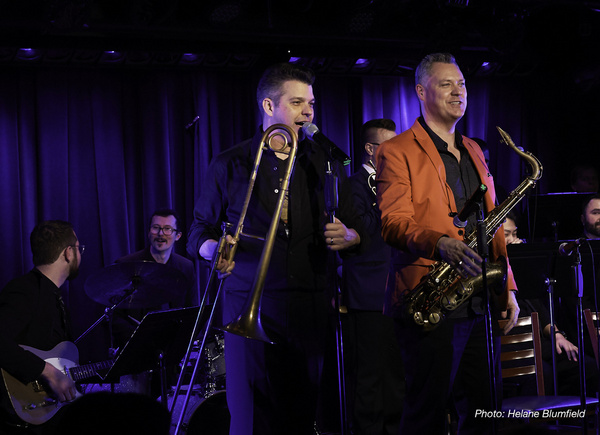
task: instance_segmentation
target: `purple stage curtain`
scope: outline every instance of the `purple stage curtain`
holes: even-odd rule
[[[67,285],[67,301],[73,317],[74,338],[79,336],[102,315],[104,307],[90,299],[85,292],[86,279],[118,258],[145,246],[149,216],[155,208],[170,207],[180,212],[182,226],[189,227],[195,199],[199,194],[206,168],[214,155],[253,134],[259,122],[255,90],[259,72],[251,73],[240,71],[194,71],[178,69],[116,68],[50,66],[28,67],[14,66],[0,71],[0,202],[4,225],[4,252],[0,274],[0,287],[32,267],[28,236],[36,223],[48,219],[63,219],[73,222],[81,244],[86,244],[79,277]],[[316,104],[315,124],[354,160],[349,173],[359,167],[360,151],[352,145],[363,122],[376,117],[389,117],[398,124],[398,133],[409,128],[420,113],[412,77],[349,77],[317,77],[315,85]],[[498,136],[494,126],[499,125],[512,134],[518,146],[522,130],[518,90],[491,89],[489,82],[475,80],[469,83],[469,109],[458,130],[469,136],[477,136],[489,142],[496,180],[510,191],[521,181],[519,157],[498,146]],[[102,324],[79,343],[83,362],[105,359],[109,343],[106,325]],[[186,255],[184,237],[177,244],[177,252]],[[198,291],[204,288],[205,274],[200,273]],[[189,129],[184,128],[197,116],[199,120]]]

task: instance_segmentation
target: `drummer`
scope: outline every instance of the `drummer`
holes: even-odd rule
[[[165,264],[180,271],[185,275],[187,283],[186,290],[181,297],[157,307],[150,307],[143,309],[117,309],[113,315],[112,325],[113,348],[122,348],[142,319],[144,315],[151,311],[157,311],[195,305],[197,301],[195,290],[195,275],[193,262],[186,258],[174,252],[175,243],[182,237],[183,231],[180,225],[178,214],[173,209],[159,209],[152,214],[148,228],[148,235],[149,245],[144,249],[117,259],[116,263],[145,261]],[[168,293],[165,300],[169,300]],[[169,288],[164,290],[168,292]]]

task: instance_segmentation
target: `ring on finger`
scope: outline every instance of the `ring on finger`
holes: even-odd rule
[[[334,241],[334,239],[332,238],[330,238],[330,245],[333,245]]]

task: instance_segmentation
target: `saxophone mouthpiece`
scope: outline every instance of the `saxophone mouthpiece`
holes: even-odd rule
[[[503,129],[498,126],[496,126],[496,127],[500,134],[503,141],[504,142],[508,145],[512,140],[508,134]]]

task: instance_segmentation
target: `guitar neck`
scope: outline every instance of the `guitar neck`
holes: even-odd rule
[[[76,382],[79,382],[97,375],[97,372],[100,370],[109,369],[113,365],[114,361],[110,360],[94,363],[73,367],[68,369],[68,373],[72,380]]]

